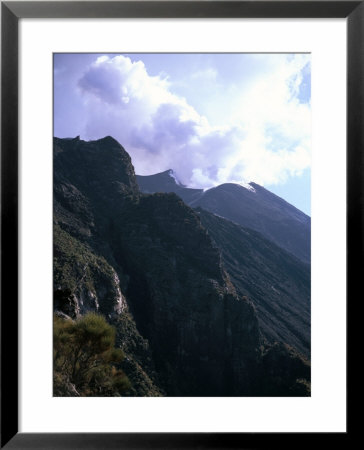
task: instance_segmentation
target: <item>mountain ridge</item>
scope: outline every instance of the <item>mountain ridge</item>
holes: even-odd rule
[[[126,355],[122,368],[130,379],[132,387],[128,395],[216,396],[267,395],[309,395],[307,389],[297,380],[310,378],[310,365],[285,344],[267,344],[262,351],[262,340],[254,305],[247,297],[239,294],[225,269],[220,250],[202,223],[200,215],[173,193],[145,194],[140,192],[131,159],[123,147],[112,138],[108,137],[95,141],[54,139],[54,306],[56,311],[76,319],[89,311],[100,312],[116,329],[117,343]]]
[[[207,190],[187,188],[176,184],[173,178],[167,175],[170,170],[150,176],[137,176],[137,181],[142,192],[173,192],[180,196],[188,205],[195,208],[200,207],[208,211],[225,218],[245,227],[259,232],[265,237],[272,241],[304,262],[310,264],[311,245],[310,241],[311,231],[311,218],[283,199],[254,182],[247,183],[249,187],[233,183],[225,183]]]

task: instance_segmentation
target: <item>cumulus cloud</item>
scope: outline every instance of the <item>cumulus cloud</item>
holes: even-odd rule
[[[308,60],[306,55],[272,55],[264,59],[265,68],[250,81],[249,88],[236,84],[230,90],[224,101],[215,106],[225,110],[220,126],[213,125],[181,96],[174,93],[169,80],[162,76],[151,76],[142,61],[133,62],[128,56],[100,56],[87,67],[78,81],[78,93],[83,101],[84,125],[83,139],[95,139],[108,135],[114,136],[131,155],[137,173],[146,175],[172,168],[184,185],[204,188],[227,182],[254,181],[263,185],[284,182],[288,177],[298,175],[310,165],[310,104],[299,99],[303,71],[307,69]],[[218,83],[221,97],[223,93],[217,69],[209,68],[195,73],[195,82],[202,78]]]

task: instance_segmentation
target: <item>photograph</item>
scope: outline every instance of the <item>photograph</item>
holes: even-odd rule
[[[350,420],[350,318],[348,305],[357,301],[363,266],[363,225],[364,1],[179,1],[1,1],[1,370],[0,448],[75,449],[160,449],[307,448],[313,441],[348,448],[354,430]]]
[[[53,53],[53,397],[311,397],[311,53],[118,53]]]

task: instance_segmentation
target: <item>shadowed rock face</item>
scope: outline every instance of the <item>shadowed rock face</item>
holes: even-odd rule
[[[120,184],[131,189],[131,190],[138,191],[134,170],[130,157],[124,149],[116,140],[111,137],[106,137],[96,141],[85,142],[77,138],[72,140],[54,138],[54,174],[57,179],[66,179],[75,181],[79,188],[83,191],[96,193],[99,189],[103,190],[107,189],[111,193],[117,192],[117,188]]]
[[[173,170],[168,170],[154,175],[145,176],[137,175],[136,178],[138,184],[142,192],[147,193],[176,193],[187,204],[200,198],[203,193],[203,189],[195,189],[187,188],[183,185],[177,182]]]
[[[201,222],[208,231],[210,236],[221,250],[222,259],[225,267],[238,293],[249,297],[255,306],[262,335],[270,342],[281,341],[289,344],[308,357],[310,356],[310,267],[270,241],[263,238],[261,234],[198,208]]]
[[[117,224],[111,236],[115,259],[130,277],[126,296],[140,332],[148,339],[152,347],[159,350],[155,353],[155,363],[163,377],[163,385],[170,395],[221,395],[227,395],[243,391],[248,385],[247,371],[242,369],[254,359],[259,340],[257,321],[253,307],[246,299],[239,298],[221,266],[220,255],[217,249],[213,247],[210,237],[201,225],[197,214],[172,193],[134,198],[125,203],[116,220]],[[231,382],[226,383],[227,376]]]
[[[245,187],[234,184],[225,184],[205,191],[187,188],[177,183],[170,170],[150,176],[136,177],[142,191],[173,191],[188,204],[194,207],[199,214],[202,224],[208,231],[216,246],[220,249],[224,265],[240,296],[248,296],[256,307],[259,326],[263,336],[270,342],[281,341],[293,346],[306,356],[310,358],[310,265],[305,262],[310,257],[310,218],[286,202],[255,183],[251,183]]]
[[[238,295],[222,264],[220,252],[201,223],[199,215],[174,194],[144,195],[139,191],[130,157],[119,143],[109,137],[96,141],[54,139],[55,307],[67,315],[76,316],[90,310],[100,311],[117,329],[117,342],[126,354],[123,368],[134,385],[129,395],[181,395],[185,396],[222,395],[252,395],[260,389],[256,376],[260,371],[260,334],[255,309],[248,299]]]
[[[306,263],[310,263],[310,245],[311,221],[309,217],[279,197],[255,183],[250,183],[246,187],[236,184],[228,183],[206,190],[191,189],[177,184],[174,177],[170,176],[170,170],[162,173],[149,176],[137,176],[137,181],[142,191],[151,193],[156,192],[174,192],[178,195],[189,205],[195,208],[200,207],[208,211],[233,221],[238,224],[259,232],[265,237]]]
[[[110,278],[119,279],[119,300],[133,317],[138,331],[148,341],[161,386],[170,395],[231,395],[248,391],[250,381],[247,368],[254,360],[259,343],[259,333],[254,309],[247,299],[239,298],[221,264],[220,253],[213,245],[197,214],[173,194],[140,195],[130,158],[122,147],[111,138],[92,142],[55,140],[54,176],[55,182],[55,220],[57,228],[56,236],[67,233],[82,242],[77,249],[85,257],[79,262],[75,256],[71,270],[75,286],[67,285],[67,280],[57,275],[56,306],[63,309],[67,314],[76,315],[88,310],[97,309],[117,323],[123,309],[117,310],[117,289],[110,281],[100,285],[101,276],[96,272],[96,266],[103,275],[110,270]],[[60,302],[66,291],[71,300]],[[103,298],[115,299],[106,303]],[[57,248],[56,259],[60,252]]]

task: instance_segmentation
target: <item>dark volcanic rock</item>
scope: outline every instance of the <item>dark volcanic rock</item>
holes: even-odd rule
[[[183,185],[177,182],[173,170],[169,169],[169,170],[154,175],[144,176],[138,175],[136,176],[137,182],[142,192],[147,193],[176,193],[180,197],[188,204],[193,201],[199,198],[203,193],[203,189],[195,189],[187,188]]]
[[[254,307],[245,299],[238,297],[221,265],[219,251],[214,248],[206,231],[201,225],[198,216],[176,196],[170,193],[139,198],[122,210],[112,247],[119,249],[115,258],[130,276],[130,282],[126,293],[131,309],[142,334],[147,337],[152,347],[159,350],[154,354],[157,370],[163,374],[163,386],[170,395],[230,395],[247,393],[249,388],[248,366],[254,361],[256,350],[259,344],[259,335]]]
[[[260,328],[264,337],[270,342],[283,341],[293,346],[306,356],[310,357],[310,266],[308,262],[310,254],[310,218],[286,202],[260,186],[252,183],[247,187],[234,184],[226,184],[205,191],[187,188],[177,183],[173,173],[167,171],[154,175],[141,177],[137,175],[137,180],[142,191],[152,192],[156,191],[175,192],[180,198],[199,212],[202,224],[208,231],[214,242],[221,252],[224,265],[240,295],[249,297],[256,307]]]
[[[208,230],[209,234],[221,251],[223,262],[239,294],[249,297],[256,307],[260,328],[265,338],[270,342],[282,341],[294,347],[309,358],[310,354],[310,266],[302,262],[255,231],[244,228],[230,221],[198,208],[202,225]]]
[[[197,214],[173,194],[139,195],[130,158],[119,144],[110,138],[97,141],[90,142],[55,139],[55,220],[59,236],[69,232],[70,248],[76,248],[73,259],[60,250],[55,240],[56,278],[56,307],[73,316],[93,308],[100,311],[117,323],[116,315],[122,316],[123,310],[115,311],[116,300],[103,302],[101,298],[116,298],[118,291],[125,304],[125,309],[131,312],[135,327],[129,326],[129,339],[124,339],[120,330],[125,328],[125,321],[118,325],[120,342],[127,355],[131,355],[130,342],[139,343],[144,339],[153,359],[149,371],[144,367],[147,357],[126,359],[131,374],[146,372],[140,385],[146,387],[145,392],[154,391],[148,386],[149,380],[156,379],[152,372],[156,366],[160,387],[170,395],[224,395],[243,394],[249,391],[249,365],[253,364],[259,343],[259,332],[254,309],[247,299],[239,298],[221,265],[220,253],[213,245]],[[96,281],[109,270],[111,280],[105,280],[102,290]],[[120,276],[119,291],[112,285]],[[104,269],[100,269],[100,261],[105,261]],[[75,242],[76,238],[83,240],[82,244]],[[139,389],[138,395],[143,395],[143,389]],[[77,255],[83,255],[80,262]]]
[[[250,184],[254,191],[235,184],[225,184],[206,191],[202,197],[193,203],[194,208],[198,206],[229,219],[245,227],[251,228],[305,262],[310,263],[310,218],[287,202],[255,183]]]
[[[309,396],[311,391],[310,384],[306,381],[311,379],[311,366],[309,362],[301,357],[294,349],[286,344],[280,343],[275,343],[274,345],[268,346],[264,349],[262,356],[259,361],[257,372],[255,390],[257,396]],[[269,382],[264,382],[264,380],[272,380]]]
[[[118,185],[124,185],[133,190],[138,191],[138,186],[136,180],[133,166],[129,155],[119,143],[113,138],[108,136],[102,139],[87,142],[77,139],[71,140],[54,138],[54,176],[60,179],[65,178],[69,180],[76,180],[78,177],[78,185],[87,190],[108,189],[112,188],[110,192],[114,191],[117,192]]]
[[[117,342],[126,355],[122,367],[132,383],[131,395],[181,395],[185,396],[222,395],[250,395],[257,391],[262,375],[261,339],[255,310],[249,299],[238,295],[222,264],[220,252],[201,223],[199,215],[174,194],[143,195],[139,191],[130,157],[112,137],[89,142],[55,138],[54,146],[55,308],[68,315],[75,316],[89,310],[98,310],[117,328]],[[274,376],[264,380],[274,393]]]
[[[191,189],[177,184],[174,178],[169,175],[170,170],[159,174],[148,176],[137,176],[138,183],[142,192],[174,192],[178,195],[189,205],[195,208],[199,207],[259,232],[265,237],[303,261],[309,264],[311,251],[310,246],[311,218],[279,197],[260,186],[251,182],[247,188],[237,184],[228,183],[206,190]]]
[[[102,257],[94,254],[91,248],[80,242],[62,229],[59,225],[54,224],[54,293],[55,309],[62,311],[71,317],[75,318],[89,311],[96,311],[109,316],[119,315],[126,307],[126,301],[120,289],[120,279],[113,267]]]

